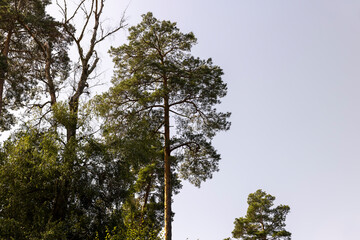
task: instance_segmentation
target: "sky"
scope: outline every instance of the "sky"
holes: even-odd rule
[[[141,15],[151,11],[157,19],[175,21],[182,32],[194,32],[199,42],[193,49],[192,54],[204,59],[209,57],[225,71],[223,79],[228,85],[228,94],[217,109],[232,112],[232,128],[217,135],[213,143],[221,155],[220,171],[198,188],[186,183],[180,193],[174,197],[173,210],[175,214],[173,225],[173,240],[220,240],[231,236],[235,218],[244,216],[248,206],[246,201],[248,194],[261,189],[276,197],[275,204],[288,204],[291,209],[286,221],[286,229],[291,232],[294,240],[357,240],[360,227],[360,93],[360,1],[350,0],[232,0],[217,1],[213,0],[134,0],[130,1],[106,0],[106,14],[110,23],[116,22],[126,8],[127,23],[131,26],[141,22]],[[110,45],[119,46],[125,43],[126,32],[122,32],[105,43],[101,67],[105,72],[103,78],[108,80],[112,74],[112,63],[106,52]]]

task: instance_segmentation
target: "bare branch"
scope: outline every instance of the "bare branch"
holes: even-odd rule
[[[104,32],[101,26],[102,32],[101,37],[94,43],[97,44],[102,41],[106,38],[110,36],[111,35],[112,35],[117,32],[121,29],[125,28],[128,25],[126,24],[125,23],[125,12],[122,16],[122,17],[118,26],[119,27],[117,27],[110,31],[104,34]]]
[[[41,109],[45,107],[47,104],[52,104],[50,103],[52,102],[48,101],[42,104],[32,104],[30,107],[30,109],[32,109],[36,107]]]
[[[96,1],[97,4],[97,0],[94,0],[93,0],[91,5],[90,12],[91,13],[87,13],[86,9],[84,8],[86,7],[83,7],[81,8],[86,16],[86,20],[81,31],[80,35],[77,40],[77,41],[81,42],[84,35],[84,33],[86,30],[89,22],[91,18],[91,16],[93,12],[94,5],[94,1]],[[79,3],[79,7],[82,6],[84,1],[80,4]],[[95,30],[95,27],[94,28]]]

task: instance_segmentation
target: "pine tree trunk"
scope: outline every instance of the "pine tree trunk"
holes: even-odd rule
[[[5,71],[2,69],[0,69],[0,118],[3,118],[2,114],[3,102],[3,93],[4,89],[5,77]]]
[[[3,49],[1,53],[0,60],[0,118],[2,118],[3,98],[4,86],[5,82],[5,78],[8,68],[8,55],[10,47],[10,42],[12,34],[12,30],[10,30],[4,43]]]
[[[165,137],[164,160],[164,167],[165,175],[164,173],[165,183],[165,201],[164,205],[165,211],[164,216],[165,214],[165,240],[171,240],[172,235],[171,231],[172,229],[171,225],[172,221],[171,214],[172,214],[171,205],[172,202],[171,197],[171,180],[170,157],[170,121],[169,104],[169,100],[167,94],[164,99],[164,117],[165,125],[164,123],[165,129]],[[165,77],[164,82],[164,88],[167,89],[167,80]]]

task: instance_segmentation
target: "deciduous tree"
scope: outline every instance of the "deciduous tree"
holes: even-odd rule
[[[71,7],[68,7],[68,1],[55,1],[62,14],[63,20],[55,24],[56,29],[61,28],[63,37],[58,37],[55,33],[59,33],[59,31],[41,31],[37,29],[33,30],[30,26],[24,25],[27,30],[42,52],[44,65],[42,70],[46,73],[43,81],[45,84],[45,97],[49,100],[41,104],[36,104],[42,108],[40,119],[46,118],[52,127],[56,127],[61,132],[66,134],[64,139],[66,154],[62,155],[64,164],[68,166],[70,175],[64,178],[58,183],[57,192],[54,204],[54,218],[58,220],[64,220],[68,211],[69,199],[73,198],[71,188],[71,184],[72,172],[76,165],[79,159],[76,150],[76,145],[78,144],[77,133],[81,125],[79,113],[84,102],[82,102],[82,96],[88,91],[91,86],[90,80],[96,76],[94,72],[98,65],[99,59],[97,52],[98,45],[105,39],[119,30],[124,26],[124,20],[121,18],[119,25],[109,31],[105,31],[102,23],[105,0],[83,0],[76,3]],[[55,61],[61,54],[66,46],[66,42],[71,42],[75,43],[75,48],[78,55],[78,59],[72,61],[73,65],[73,75],[70,79],[69,74],[70,69],[65,69],[66,76],[65,85],[71,86],[70,95],[66,101],[61,98],[62,81],[56,81],[54,73],[60,69],[64,69]],[[83,18],[82,25],[76,25],[74,19]]]
[[[96,140],[84,127],[89,119],[82,115],[85,103],[82,97],[91,87],[90,79],[97,76],[94,73],[98,63],[97,47],[103,40],[123,27],[123,18],[113,30],[105,31],[102,23],[104,0],[85,0],[77,2],[72,12],[67,6],[68,0],[58,4],[63,14],[63,19],[60,23],[47,14],[45,7],[52,1],[44,0],[28,1],[24,0],[14,1],[9,0],[0,2],[0,11],[5,11],[12,20],[0,21],[0,38],[2,50],[8,46],[7,58],[1,58],[1,65],[5,83],[9,81],[11,63],[19,56],[28,60],[31,65],[26,65],[26,69],[19,71],[26,76],[30,75],[38,87],[33,89],[36,94],[42,96],[31,102],[30,110],[34,119],[10,140],[6,144],[0,164],[1,179],[0,214],[0,236],[5,238],[26,239],[94,239],[97,231],[103,240],[106,226],[112,227],[122,222],[121,207],[136,179],[130,172],[131,167],[134,162],[116,161],[110,150],[101,142]],[[69,42],[74,42],[79,58],[72,62],[74,75],[70,78],[69,60],[67,56]],[[53,159],[41,156],[49,150],[42,140],[49,134],[46,143],[54,144],[53,151]],[[74,18],[82,14],[85,20],[83,25],[73,26]],[[49,235],[45,238],[46,233],[57,232],[62,235]],[[15,214],[24,207],[28,208],[22,214]],[[22,1],[25,5],[22,12],[18,7]],[[25,46],[20,45],[19,35],[23,38]],[[71,86],[69,91],[61,91],[64,86]],[[16,23],[15,28],[8,28],[12,23]],[[41,110],[35,115],[34,107]],[[1,15],[0,18],[4,19],[5,15]],[[34,178],[31,174],[38,174]],[[6,46],[8,38],[10,43]],[[11,89],[16,92],[17,88]],[[25,48],[27,44],[30,48]]]

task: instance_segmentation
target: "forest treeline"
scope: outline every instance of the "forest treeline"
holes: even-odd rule
[[[171,240],[172,196],[180,191],[182,181],[187,180],[197,186],[211,177],[218,168],[220,156],[210,143],[217,132],[229,130],[229,113],[218,112],[216,107],[227,92],[226,84],[222,80],[223,71],[209,59],[204,60],[190,55],[191,48],[197,41],[193,33],[182,33],[173,22],[157,20],[151,13],[143,15],[142,22],[128,29],[129,35],[127,44],[115,43],[110,52],[116,65],[110,89],[98,96],[92,91],[98,82],[99,46],[107,38],[125,27],[126,23],[122,17],[118,25],[111,28],[103,26],[105,0],[58,1],[53,2],[63,15],[60,21],[47,13],[46,8],[53,3],[49,0],[1,0],[0,5],[0,116],[1,132],[11,130],[11,136],[2,143],[0,154],[0,239],[159,239],[162,231],[166,240]]]
[[[230,129],[229,112],[218,112],[216,108],[227,92],[227,86],[222,80],[223,70],[209,59],[204,60],[191,55],[191,48],[198,42],[193,33],[182,33],[173,22],[157,20],[151,13],[143,14],[141,23],[125,30],[129,32],[126,44],[116,43],[109,51],[115,66],[110,88],[97,96],[93,90],[99,82],[98,67],[100,59],[99,47],[105,39],[127,26],[123,15],[112,29],[103,25],[105,0],[81,0],[77,2],[42,0],[0,0],[0,133],[11,132],[10,137],[3,140],[0,150],[0,239],[44,239],[153,240],[172,240],[172,196],[180,192],[184,179],[198,187],[218,170],[220,155],[212,145],[212,140],[216,133]],[[291,233],[285,230],[285,220],[290,208],[284,204],[272,209],[274,197],[260,190],[249,195],[247,216],[234,219],[235,227],[232,236],[237,239],[291,239]],[[53,3],[62,14],[61,21],[49,15],[46,10]]]

